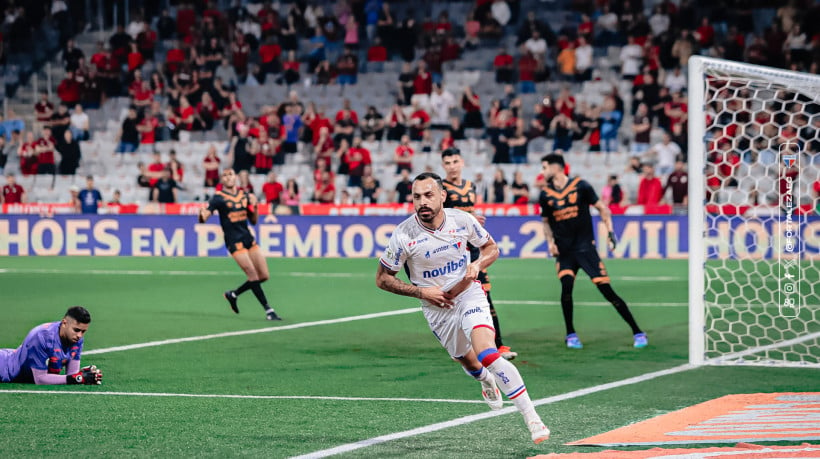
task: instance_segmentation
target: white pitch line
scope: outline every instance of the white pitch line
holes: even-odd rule
[[[78,275],[106,275],[147,276],[160,275],[183,276],[214,276],[237,275],[242,273],[238,271],[228,271],[206,270],[202,271],[178,270],[113,270],[91,269],[71,270],[61,269],[31,268],[1,268],[0,274],[55,274]],[[270,274],[275,277],[312,277],[331,278],[372,277],[372,274],[344,272],[319,273],[315,272],[278,272],[274,271]]]
[[[245,330],[171,339],[141,343],[83,351],[83,355],[91,355],[122,351],[180,343],[207,340],[228,337],[240,336],[310,327],[314,326],[335,324],[362,320],[400,315],[419,312],[421,308],[409,308],[399,310],[353,316],[310,322],[299,323],[290,325],[257,329]]]
[[[273,400],[314,400],[347,401],[372,401],[405,402],[441,403],[468,404],[486,404],[483,400],[428,399],[404,398],[372,397],[313,396],[251,395],[225,394],[197,394],[175,393],[152,393],[108,391],[48,390],[13,390],[0,390],[0,394],[35,394],[58,395],[83,395],[114,396],[157,397],[202,398],[227,399],[250,399]]]
[[[237,271],[228,271],[206,270],[202,271],[180,270],[118,270],[86,269],[74,270],[51,268],[0,268],[0,274],[55,274],[78,275],[115,275],[140,276],[163,275],[186,276],[220,276],[237,274]],[[305,277],[328,278],[341,278],[372,277],[371,273],[347,272],[278,272],[274,270],[270,274],[275,277]],[[687,277],[663,276],[611,276],[612,280],[628,282],[662,282],[685,281]],[[547,276],[511,276],[494,274],[493,277],[499,279],[543,279]]]
[[[551,306],[560,305],[560,301],[519,300],[493,300],[493,304],[525,305],[547,305]],[[628,304],[631,308],[632,306],[649,307],[656,306],[667,307],[685,307],[689,304],[685,302],[630,302]],[[577,301],[573,304],[584,306],[605,306],[610,307],[613,305],[608,302],[581,302]]]
[[[388,434],[309,453],[304,455],[297,456],[291,459],[317,459],[349,452],[395,440],[416,436],[463,425],[482,420],[517,412],[516,407],[507,407],[500,410],[476,414],[396,433]],[[648,381],[654,379],[694,369],[696,366],[686,364],[664,370],[649,373],[609,383],[599,385],[533,401],[534,405],[540,406],[568,400],[611,389]]]

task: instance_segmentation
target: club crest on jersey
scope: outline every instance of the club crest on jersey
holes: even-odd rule
[[[786,167],[790,168],[794,166],[797,160],[797,155],[795,154],[791,154],[787,155],[783,155],[782,158],[783,162]]]
[[[573,192],[568,195],[568,200],[570,204],[575,204],[577,200],[577,193],[575,192]]]
[[[457,241],[452,244],[452,246],[457,250],[461,248],[462,243],[461,241]]]

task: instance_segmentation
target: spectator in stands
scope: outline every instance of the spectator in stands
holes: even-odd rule
[[[624,189],[625,203],[635,203],[637,200],[637,194],[640,182],[643,177],[643,166],[638,156],[631,156],[621,177],[622,188]]]
[[[278,147],[278,142],[269,135],[267,129],[260,129],[257,136],[252,142],[250,152],[254,158],[254,171],[258,174],[267,174],[273,166],[274,162],[274,157],[277,153]]]
[[[400,143],[396,148],[395,152],[396,174],[400,174],[404,170],[411,172],[413,171],[412,162],[414,151],[410,143],[410,137],[407,135],[402,135]]]
[[[652,32],[653,37],[658,37],[665,33],[669,30],[671,22],[670,18],[666,11],[666,5],[662,4],[658,4],[653,8],[653,13],[650,17],[648,22]]]
[[[479,96],[473,92],[471,86],[465,86],[461,98],[461,107],[464,112],[463,122],[462,125],[467,129],[484,129],[484,123],[481,111],[481,105]]]
[[[662,141],[654,145],[646,153],[645,160],[654,162],[656,166],[659,176],[665,176],[674,170],[675,164],[682,155],[682,151],[679,146],[672,141],[671,136],[668,132],[663,132]]]
[[[607,180],[607,184],[602,189],[600,198],[605,205],[610,206],[620,206],[623,200],[624,196],[623,190],[618,182],[618,175],[610,175]]]
[[[575,79],[579,82],[583,82],[591,80],[593,67],[593,49],[587,40],[585,36],[582,35],[577,38],[577,46],[574,51],[575,59]]]
[[[552,132],[554,140],[552,149],[555,150],[569,151],[571,150],[574,138],[581,133],[581,129],[575,121],[563,113],[559,112],[553,119],[550,125],[550,132]]]
[[[400,141],[402,136],[407,132],[407,127],[408,121],[398,102],[391,107],[391,111],[388,122],[387,140],[392,141]]]
[[[430,126],[431,119],[427,111],[423,109],[418,101],[414,101],[412,105],[411,114],[408,121],[409,129],[409,133],[411,140],[418,141],[422,140],[424,133]]]
[[[314,193],[314,201],[321,204],[334,204],[336,197],[336,189],[329,171],[322,171],[320,180],[316,182]]]
[[[680,159],[675,162],[674,170],[668,177],[663,190],[663,196],[670,188],[672,191],[672,204],[676,206],[686,206],[688,203],[688,174],[685,168],[685,163]]]
[[[81,104],[75,104],[74,111],[70,116],[69,121],[70,119],[69,130],[71,131],[73,138],[79,141],[85,141],[90,139],[90,132],[89,125],[90,123],[88,115],[84,112]]]
[[[49,125],[51,128],[53,136],[57,139],[63,139],[63,134],[70,126],[71,115],[68,111],[68,106],[62,103],[58,107],[57,112],[53,114]]]
[[[518,62],[518,75],[520,92],[524,94],[531,94],[536,92],[535,81],[536,73],[541,65],[537,59],[528,51],[520,55]]]
[[[352,48],[346,47],[336,63],[336,67],[338,74],[337,79],[337,83],[343,86],[346,85],[353,85],[357,84],[358,68],[358,57],[354,54]]]
[[[57,150],[60,156],[60,162],[58,172],[61,175],[75,175],[81,159],[81,150],[78,141],[74,138],[71,130],[66,130],[63,135],[63,141],[57,143]]]
[[[512,204],[526,204],[529,200],[529,185],[524,181],[523,174],[521,171],[515,171],[513,182],[510,186],[512,193]]]
[[[581,131],[578,135],[588,144],[587,152],[594,152],[598,153],[601,152],[600,119],[600,108],[595,105],[588,106],[583,102],[580,103],[576,116],[576,121]]]
[[[601,141],[603,151],[607,153],[615,152],[619,152],[618,141],[618,132],[623,116],[623,112],[617,109],[614,97],[608,96],[604,101],[601,114]]]
[[[268,204],[270,208],[270,213],[274,213],[275,207],[282,203],[282,195],[284,188],[282,184],[278,182],[276,172],[270,172],[267,177],[267,180],[262,187],[262,193],[264,196],[264,203]]]
[[[357,136],[354,140],[342,159],[345,164],[347,164],[348,184],[349,187],[361,187],[363,177],[366,167],[372,164],[371,152],[362,146],[361,138]]]
[[[642,47],[636,43],[634,36],[631,35],[627,37],[627,44],[621,48],[620,55],[620,59],[622,64],[621,68],[621,72],[623,79],[630,80],[634,80],[636,76],[640,73],[643,63],[644,57],[644,52]]]
[[[339,145],[342,140],[346,140],[348,143],[352,143],[355,132],[357,126],[357,122],[352,117],[353,112],[349,110],[342,110],[337,114],[337,118],[333,127],[334,131],[333,141],[335,145]]]
[[[181,185],[184,179],[184,169],[182,165],[177,158],[176,151],[172,149],[169,153],[169,162],[165,165],[167,169],[171,171],[171,177],[176,183]]]
[[[504,173],[502,169],[498,168],[495,172],[492,184],[493,203],[502,203],[506,202],[506,196],[508,188],[508,183],[504,177]]]
[[[390,201],[401,204],[411,202],[412,202],[412,180],[410,176],[410,171],[406,169],[402,169],[400,173],[400,179],[396,185]]]
[[[139,144],[139,132],[137,128],[138,124],[136,107],[130,106],[128,110],[126,118],[123,120],[119,134],[119,143],[116,152],[119,153],[132,153],[136,152]]]
[[[106,205],[99,190],[94,187],[94,177],[90,175],[86,177],[86,188],[80,191],[79,190],[78,198],[80,205],[80,212],[83,214],[97,214],[99,205]]]
[[[365,174],[362,178],[361,193],[361,202],[365,204],[374,204],[379,202],[382,189],[381,190],[380,181],[372,175],[371,166],[367,165]],[[371,170],[370,173],[366,171]]]
[[[363,138],[370,141],[380,141],[384,135],[385,126],[384,117],[378,111],[374,105],[369,106],[366,114],[360,124],[361,133]]]
[[[611,10],[608,2],[604,2],[594,28],[599,32],[595,39],[595,45],[600,47],[617,46],[621,41],[621,37],[618,30],[619,23],[619,19],[616,13]]]
[[[654,168],[651,164],[645,163],[643,166],[643,176],[638,187],[637,204],[642,205],[657,205],[661,203],[663,199],[663,186],[659,178],[655,176],[655,172]]]
[[[18,149],[18,157],[20,161],[20,171],[24,176],[37,174],[37,155],[36,151],[37,143],[33,132],[29,131],[25,135],[25,141],[21,142]]]
[[[495,57],[493,62],[493,66],[495,70],[495,81],[499,84],[509,84],[514,83],[515,79],[514,70],[514,57],[508,53],[505,48],[501,48],[499,52]]]
[[[215,68],[214,75],[215,79],[221,80],[225,88],[230,91],[236,91],[237,88],[240,81],[234,66],[230,65],[229,60],[225,57],[223,57],[220,62],[219,66]]]
[[[35,114],[36,120],[39,125],[44,125],[49,123],[54,112],[54,106],[49,100],[47,92],[41,92],[39,101],[34,105]]]
[[[434,130],[445,130],[449,129],[450,117],[450,112],[455,106],[455,99],[451,92],[444,89],[442,85],[438,83],[434,85],[434,90],[430,97],[429,107],[431,114],[431,123],[430,128]]]
[[[166,168],[162,169],[161,176],[151,189],[151,201],[155,203],[176,203],[178,200],[178,194],[177,190],[182,188],[172,179],[170,169]]]
[[[687,89],[687,78],[682,72],[680,67],[676,66],[671,73],[668,73],[664,82],[664,86],[669,89],[669,92],[673,94],[677,93],[681,93]]]
[[[644,103],[640,103],[634,116],[632,125],[633,139],[631,151],[632,155],[641,155],[648,151],[650,147],[650,137],[652,126],[651,121],[648,115],[648,106]]]
[[[372,45],[368,48],[366,57],[367,67],[367,71],[370,71],[380,73],[384,71],[384,62],[387,61],[388,53],[387,48],[382,44],[382,40],[376,36],[375,40],[371,41]]]
[[[80,86],[75,77],[74,72],[66,72],[66,76],[60,83],[57,89],[58,98],[64,103],[70,106],[73,106],[80,101]]]
[[[287,180],[287,181],[281,196],[281,200],[284,205],[289,207],[292,214],[299,214],[298,207],[301,201],[298,184],[295,179],[291,178]]]
[[[680,36],[674,43],[671,50],[671,55],[678,59],[678,66],[685,69],[688,65],[688,60],[691,55],[695,53],[695,43],[690,33],[689,29],[681,29]]]
[[[513,164],[527,164],[528,139],[524,132],[524,119],[518,119],[512,135],[506,139],[510,154],[510,159]]]
[[[211,144],[208,148],[205,158],[203,159],[204,181],[204,187],[214,188],[220,180],[219,170],[221,161],[217,154],[217,150],[215,145]]]
[[[37,175],[55,175],[56,173],[55,153],[56,147],[56,141],[52,135],[51,128],[45,125],[42,130],[41,136],[36,142],[35,150],[37,157]]]
[[[6,173],[6,183],[2,188],[2,193],[0,193],[0,204],[18,204],[27,202],[27,196],[25,191],[21,185],[17,184],[15,175],[11,173]]]
[[[556,59],[559,79],[563,81],[572,81],[575,79],[576,67],[576,59],[575,46],[572,41],[568,41],[564,47],[559,53]]]

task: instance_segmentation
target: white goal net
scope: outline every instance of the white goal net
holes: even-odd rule
[[[690,362],[694,364],[747,364],[820,367],[820,208],[820,76],[693,56],[689,69],[689,150]]]

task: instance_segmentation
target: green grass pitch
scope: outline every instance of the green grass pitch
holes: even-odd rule
[[[240,298],[241,315],[231,313],[221,293],[240,284],[244,277],[231,259],[88,258],[0,257],[0,285],[3,319],[0,323],[0,347],[17,347],[30,327],[58,319],[69,305],[84,304],[94,315],[84,351],[171,339],[328,321],[309,326],[86,355],[82,363],[98,365],[104,372],[103,386],[41,386],[6,384],[0,386],[0,449],[8,457],[120,456],[137,457],[289,457],[488,411],[485,404],[454,402],[480,400],[479,385],[467,377],[436,342],[419,311],[338,323],[335,319],[416,308],[418,302],[379,291],[374,285],[375,259],[270,259],[272,279],[263,286],[285,322],[268,323],[250,291]],[[491,270],[493,292],[506,342],[521,354],[515,361],[535,400],[687,363],[687,260],[611,260],[606,263],[616,291],[630,304],[636,318],[651,338],[648,349],[632,349],[630,331],[583,274],[576,285],[576,326],[586,348],[578,352],[564,349],[558,285],[551,260],[499,260]],[[817,390],[816,370],[795,369],[707,367],[538,407],[539,412],[554,433],[549,442],[534,446],[517,412],[355,450],[344,457],[463,457],[480,458],[523,457],[552,452],[595,451],[562,444],[730,393]],[[311,396],[328,398],[239,398],[235,396]],[[34,389],[37,393],[8,392]]]

